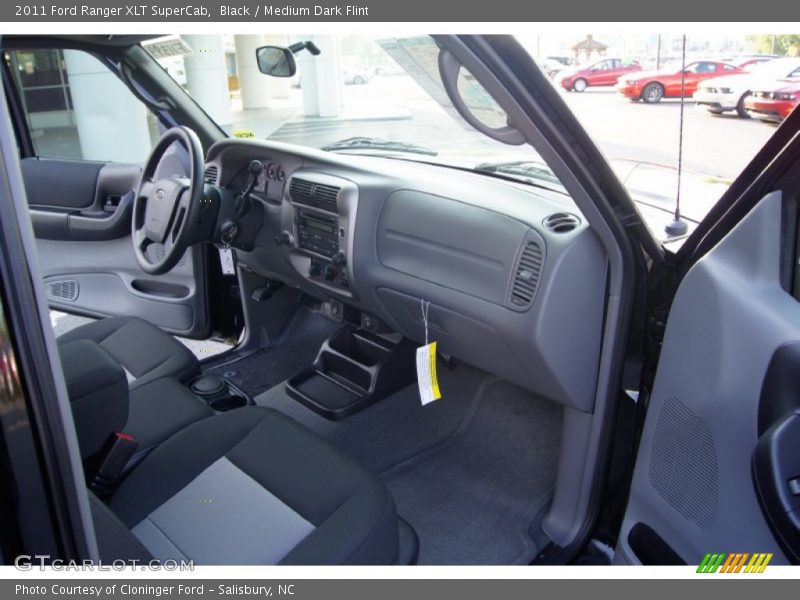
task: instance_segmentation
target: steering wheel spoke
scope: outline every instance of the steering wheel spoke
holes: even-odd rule
[[[143,229],[134,229],[132,235],[134,244],[135,248],[136,248],[142,251],[145,251],[148,245],[152,242],[147,236]]]
[[[148,178],[143,178],[139,186],[138,192],[138,196],[147,198],[152,197],[155,190],[155,183],[152,179]]]

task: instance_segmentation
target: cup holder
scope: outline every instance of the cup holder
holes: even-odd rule
[[[226,397],[220,398],[209,403],[209,406],[213,409],[220,412],[224,412],[229,410],[246,406],[248,403],[247,399],[241,396],[231,395],[227,395]]]
[[[342,419],[359,411],[413,382],[415,378],[414,361],[414,345],[407,340],[394,342],[365,331],[346,328],[336,333],[322,345],[313,364],[288,382],[286,388],[289,395],[317,413],[330,420]]]
[[[190,390],[196,395],[206,401],[211,408],[218,412],[223,412],[237,408],[243,407],[251,403],[247,395],[230,382],[223,378],[215,376],[204,375],[197,378],[189,384]]]

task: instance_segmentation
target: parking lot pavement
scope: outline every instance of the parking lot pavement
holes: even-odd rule
[[[653,105],[629,101],[609,88],[597,88],[581,93],[562,92],[564,99],[605,155],[611,158],[623,158],[677,166],[680,111],[680,100],[665,100]],[[684,109],[684,168],[732,180],[737,176],[775,131],[775,127],[756,120],[738,118],[735,113],[713,116],[687,99]]]

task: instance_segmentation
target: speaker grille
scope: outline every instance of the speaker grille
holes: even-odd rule
[[[718,461],[711,432],[706,422],[676,398],[668,397],[659,412],[650,454],[649,479],[650,483],[663,499],[684,517],[706,530],[715,520],[718,507],[719,483]]]
[[[46,294],[49,298],[57,300],[73,302],[77,300],[79,293],[79,286],[77,281],[73,280],[65,280],[46,284]]]

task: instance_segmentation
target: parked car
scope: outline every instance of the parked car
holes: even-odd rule
[[[552,78],[556,77],[559,73],[568,68],[569,66],[549,56],[539,60],[539,66],[548,76]]]
[[[588,86],[613,86],[622,75],[641,70],[641,66],[636,62],[628,61],[616,57],[606,58],[571,69],[566,69],[560,73],[557,79],[560,85],[567,91],[583,92]]]
[[[549,77],[554,78],[561,72],[573,65],[574,61],[572,58],[563,56],[554,56],[547,56],[539,60],[539,65],[542,69]]]
[[[767,122],[776,123],[782,122],[800,102],[800,79],[796,79],[791,83],[784,82],[776,83],[774,89],[761,89],[754,92],[744,100],[744,107],[751,116]]]
[[[342,69],[342,80],[345,85],[359,85],[367,83],[372,79],[373,74],[366,69],[354,67],[346,67]]]
[[[779,58],[779,55],[769,54],[758,54],[754,55],[740,55],[729,59],[724,57],[723,61],[737,66],[741,68],[750,69],[766,62]]]
[[[744,105],[745,100],[751,93],[752,89],[760,89],[774,81],[787,79],[800,76],[800,57],[796,58],[783,58],[772,60],[756,65],[750,72],[710,79],[701,83],[693,96],[696,104],[705,108],[713,114],[720,114],[727,111],[736,111],[740,116],[745,118],[749,117]]]
[[[675,98],[681,96],[681,86],[683,81],[684,97],[691,97],[701,82],[707,79],[724,75],[730,75],[747,72],[733,64],[712,60],[698,60],[687,64],[682,78],[681,65],[674,63],[656,71],[645,71],[621,77],[617,83],[616,88],[618,92],[633,101],[641,100],[647,103],[656,103],[665,98]]]

